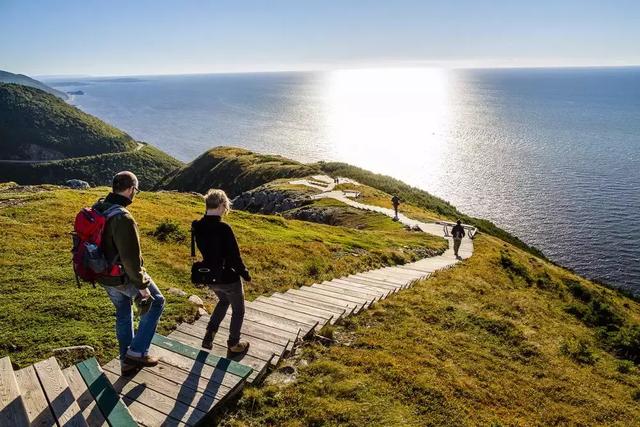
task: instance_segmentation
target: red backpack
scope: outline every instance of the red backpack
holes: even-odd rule
[[[73,235],[72,262],[77,284],[80,286],[80,279],[94,284],[100,276],[121,276],[123,272],[122,266],[117,263],[119,256],[112,260],[107,260],[102,250],[102,239],[105,226],[108,220],[113,217],[127,212],[124,208],[118,205],[113,205],[102,213],[93,208],[83,208],[75,218]]]

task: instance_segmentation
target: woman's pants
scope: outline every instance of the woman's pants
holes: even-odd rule
[[[235,346],[240,340],[241,331],[245,310],[243,285],[240,279],[236,282],[231,284],[209,286],[220,300],[215,307],[208,323],[207,330],[211,332],[216,333],[230,306],[231,306],[232,312],[229,330],[229,337],[227,342],[228,346]]]

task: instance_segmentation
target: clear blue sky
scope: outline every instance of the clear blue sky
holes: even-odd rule
[[[0,0],[0,69],[34,75],[69,74],[111,75],[192,73],[294,69],[316,69],[423,64],[450,66],[484,66],[617,65],[640,64],[640,0],[540,0],[536,1],[406,0],[369,1],[347,0],[243,1],[121,0]]]

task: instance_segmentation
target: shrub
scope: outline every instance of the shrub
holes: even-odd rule
[[[621,328],[616,333],[610,334],[607,337],[608,344],[611,350],[617,357],[631,361],[637,364],[640,363],[640,325],[628,325]]]
[[[530,274],[527,268],[523,265],[515,261],[510,257],[508,253],[502,252],[500,259],[500,264],[502,268],[514,275],[522,278],[529,284],[533,283],[533,279]]]
[[[588,342],[582,339],[573,339],[573,338],[566,341],[561,345],[560,350],[562,354],[569,357],[575,361],[581,364],[586,364],[591,365],[595,363],[597,359],[596,355],[592,351],[589,346]]]
[[[623,361],[619,361],[616,368],[618,372],[625,374],[629,373],[633,370],[634,366],[633,362],[632,362],[628,360],[621,360]]]
[[[169,219],[164,219],[158,225],[153,232],[149,233],[154,237],[163,242],[175,242],[177,243],[185,241],[187,238],[187,234],[182,230],[177,222],[173,220]]]
[[[565,279],[564,282],[567,287],[573,296],[577,298],[582,301],[587,303],[591,301],[592,297],[590,290],[585,287],[577,281],[570,279]]]

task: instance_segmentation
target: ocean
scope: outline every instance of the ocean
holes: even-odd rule
[[[220,145],[237,146],[260,152],[279,154],[301,161],[342,161],[397,178],[447,200],[469,215],[486,218],[542,250],[549,258],[586,276],[640,294],[640,67],[618,68],[515,69],[489,70],[447,70],[423,68],[342,70],[322,72],[149,76],[47,80],[53,87],[67,91],[83,90],[84,95],[73,95],[73,104],[184,161],[190,161],[209,148]]]

